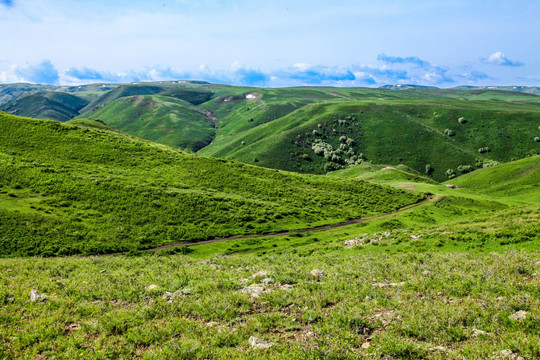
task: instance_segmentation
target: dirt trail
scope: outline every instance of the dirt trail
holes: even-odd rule
[[[300,233],[302,234],[333,229],[349,225],[371,221],[385,216],[397,214],[422,205],[439,201],[443,197],[440,195],[429,195],[426,197],[413,204],[405,206],[397,210],[391,212],[369,217],[358,219],[354,219],[335,224],[325,225],[304,229],[285,231],[275,233],[254,235],[234,236],[194,242],[190,241],[183,241],[145,250],[143,251],[160,251],[182,246],[189,246],[206,244],[225,241],[234,240],[260,238],[266,238],[282,236],[287,236],[293,233]]]

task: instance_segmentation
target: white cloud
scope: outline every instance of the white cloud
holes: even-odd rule
[[[505,54],[500,51],[497,51],[489,56],[488,58],[483,61],[490,64],[491,64],[503,66],[508,66],[515,67],[522,66],[525,64],[519,61],[513,61],[507,58]]]

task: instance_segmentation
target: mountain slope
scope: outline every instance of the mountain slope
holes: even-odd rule
[[[493,195],[508,196],[517,196],[527,198],[527,202],[536,202],[540,203],[540,156],[533,156],[523,159],[487,168],[480,169],[451,180],[450,182],[461,187]]]
[[[7,103],[0,107],[0,111],[4,111],[21,116],[36,118],[56,120],[65,122],[79,115],[79,111],[89,103],[87,100],[67,93],[48,91],[40,91],[27,96],[21,97]]]
[[[540,109],[534,105],[480,101],[463,101],[447,99],[429,100],[418,99],[386,101],[335,101],[307,105],[279,119],[225,137],[218,135],[213,143],[200,151],[202,154],[233,159],[249,163],[256,163],[266,167],[313,173],[322,173],[352,165],[366,159],[378,164],[398,165],[403,164],[423,173],[429,164],[433,170],[431,174],[436,180],[445,180],[447,168],[457,170],[460,165],[476,166],[486,160],[508,161],[540,152],[540,143],[533,141],[538,131],[537,124],[540,119]]]
[[[287,229],[297,229],[390,211],[419,200],[423,195],[359,181],[350,181],[270,170],[223,160],[190,155],[165,146],[140,140],[121,133],[51,121],[22,118],[0,113],[0,221],[2,228],[0,235],[1,255],[43,255],[109,252],[153,247],[182,240],[200,240],[239,234],[264,233]]]
[[[186,101],[167,96],[155,95],[149,95],[141,96],[133,96],[123,97],[112,102],[106,106],[85,114],[85,116],[101,120],[110,126],[126,133],[163,144],[179,148],[185,148],[196,151],[208,145],[214,137],[215,131],[213,123],[202,111]]]

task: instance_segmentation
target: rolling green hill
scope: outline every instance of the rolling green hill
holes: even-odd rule
[[[423,183],[433,184],[437,183],[430,178],[404,165],[391,166],[377,165],[367,162],[329,173],[329,175],[345,178],[350,178],[387,183],[390,182],[416,182]]]
[[[189,81],[169,81],[123,84],[109,88],[107,84],[72,87],[58,87],[57,91],[79,94],[92,102],[76,112],[51,105],[48,98],[30,102],[24,106],[17,104],[18,113],[32,117],[56,118],[64,121],[70,117],[100,119],[110,126],[135,136],[211,156],[236,160],[255,165],[297,172],[321,174],[355,165],[365,161],[392,166],[402,164],[439,182],[497,162],[507,162],[540,153],[538,122],[540,118],[540,96],[534,95],[531,89],[521,87],[467,88],[443,89],[405,85],[380,88],[352,88],[306,87],[268,89],[221,85]],[[12,106],[17,99],[3,106]]]
[[[248,120],[239,116],[227,117],[228,121],[218,123],[218,133],[212,144],[201,150],[202,154],[233,159],[262,166],[302,172],[323,173],[359,163],[366,159],[376,164],[398,165],[403,164],[423,173],[428,165],[432,168],[430,175],[437,180],[445,180],[448,168],[459,174],[458,167],[463,166],[481,167],[489,160],[504,162],[525,157],[540,152],[540,143],[533,140],[538,132],[537,124],[540,117],[540,108],[534,104],[518,104],[500,101],[484,101],[445,99],[422,99],[363,101],[342,99],[307,105],[273,121],[245,129],[240,128],[239,122],[246,124]],[[221,127],[232,127],[234,131],[225,132]]]
[[[527,158],[483,169],[477,170],[454,179],[448,182],[458,186],[480,192],[496,196],[516,196],[526,198],[528,202],[535,202],[540,203],[540,155]]]
[[[298,229],[386,212],[417,201],[424,196],[406,191],[364,182],[290,173],[266,169],[224,160],[191,155],[171,148],[91,126],[91,120],[79,125],[64,124],[54,121],[28,119],[0,113],[0,221],[2,228],[0,235],[1,255],[59,255],[110,252],[153,247],[182,240],[199,240],[232,235],[272,232],[285,229]]]
[[[8,112],[20,116],[36,118],[56,120],[65,122],[79,115],[79,111],[89,103],[87,100],[67,93],[48,91],[40,91],[27,96],[17,98],[16,100],[7,103],[0,107],[0,111]]]
[[[106,106],[85,114],[85,116],[101,120],[110,126],[119,130],[142,138],[178,148],[196,151],[208,145],[213,139],[215,135],[214,123],[202,110],[183,100],[168,96],[156,95],[138,95],[119,98]]]

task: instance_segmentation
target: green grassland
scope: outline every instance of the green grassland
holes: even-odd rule
[[[349,166],[353,162],[370,161],[376,164],[405,165],[423,173],[428,164],[434,169],[429,175],[440,181],[446,179],[446,171],[453,168],[456,173],[459,166],[469,165],[475,168],[482,167],[485,161],[492,160],[504,162],[525,157],[540,152],[540,143],[533,141],[539,129],[537,125],[540,114],[536,105],[495,102],[446,100],[435,101],[423,100],[395,100],[391,101],[339,101],[318,103],[305,106],[279,119],[242,131],[238,129],[229,136],[222,136],[219,123],[216,138],[212,144],[201,150],[202,154],[228,158],[272,168],[279,168],[299,172],[322,173]],[[325,145],[330,151],[316,153],[317,142]],[[466,119],[466,123],[459,123],[460,118]],[[452,136],[447,136],[447,130],[451,130]],[[352,146],[344,142],[348,140],[352,142]]]
[[[185,117],[183,123],[198,121],[186,115],[192,112],[217,119],[213,142],[196,155],[131,136],[116,130],[109,121],[78,119],[65,123],[0,115],[0,358],[238,359],[347,359],[370,358],[427,359],[540,358],[540,157],[533,139],[538,131],[538,96],[487,90],[294,88],[288,89],[257,89],[193,83],[157,84],[163,91],[158,94],[121,96],[94,110],[103,115],[115,107],[124,120],[133,108],[160,117],[158,105]],[[259,164],[327,175],[291,173],[200,155],[209,154]],[[314,227],[358,218],[363,222],[321,229]],[[264,340],[270,347],[261,350],[249,344],[251,335]],[[46,301],[29,302],[31,288],[48,296]],[[249,234],[262,236],[201,243],[210,239]],[[195,242],[157,251],[151,249],[182,240]],[[453,168],[458,176],[447,181],[446,169]],[[67,255],[115,253],[103,256],[61,257]],[[328,161],[334,154],[349,162]],[[324,270],[324,276],[311,275],[313,269]],[[271,233],[292,230],[276,237]]]
[[[0,111],[10,112],[19,116],[56,120],[64,122],[68,121],[78,115],[80,110],[89,103],[87,100],[67,93],[48,91],[37,92],[10,102],[0,107]]]
[[[101,120],[110,126],[123,132],[163,144],[178,148],[196,151],[206,146],[213,140],[215,134],[214,123],[198,108],[186,101],[169,96],[155,95],[137,95],[119,98],[105,107],[101,107],[85,115],[92,118]]]
[[[101,129],[89,122],[72,125],[53,121],[35,120],[0,113],[0,215],[2,226],[0,237],[1,255],[51,255],[111,252],[149,248],[182,240],[201,240],[234,235],[268,233],[288,229],[297,229],[339,222],[394,210],[420,200],[425,195],[360,181],[303,175],[265,169],[234,162],[192,155],[164,146],[139,140],[121,133]]]
[[[69,110],[35,94],[36,90],[14,86],[4,89],[20,95],[3,106],[9,112],[36,118],[43,117],[64,121],[74,117],[98,119],[126,133],[174,147],[196,151],[204,155],[235,160],[265,167],[304,173],[322,174],[365,162],[395,166],[401,164],[439,181],[499,162],[506,162],[540,153],[538,122],[540,118],[540,98],[534,88],[512,87],[438,89],[429,87],[393,86],[378,89],[363,88],[300,87],[271,89],[222,85],[190,81],[168,81],[116,85],[100,84],[72,87],[57,87],[57,94],[70,94],[87,103],[84,107]]]

